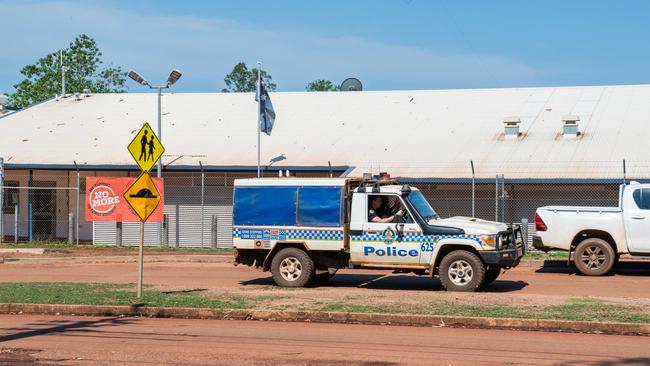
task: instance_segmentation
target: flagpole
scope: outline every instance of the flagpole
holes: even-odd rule
[[[257,177],[260,178],[261,176],[260,160],[261,150],[260,144],[261,142],[261,98],[262,100],[261,91],[261,61],[257,61],[258,67],[257,85],[258,107],[257,116],[258,114],[257,123],[257,141],[258,139],[257,146]]]

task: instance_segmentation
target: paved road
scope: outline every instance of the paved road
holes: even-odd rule
[[[647,337],[618,336],[437,328],[391,327],[356,325],[285,323],[168,319],[26,316],[0,316],[0,364],[18,364],[29,365],[34,363],[80,365],[343,365],[387,366],[394,365],[490,365],[498,364],[537,365],[650,365],[650,351]]]
[[[531,266],[520,266],[503,274],[487,291],[520,294],[646,298],[650,297],[650,263],[635,264],[625,263],[612,276],[598,277],[580,276],[573,268],[566,268]],[[236,267],[227,263],[146,263],[144,275],[146,284],[213,289],[243,287],[252,288],[256,286],[272,284],[270,274],[245,266]],[[135,283],[137,267],[136,263],[106,264],[17,264],[21,262],[0,263],[0,282],[23,282],[46,281],[85,282]],[[386,271],[356,271],[346,270],[340,272],[321,286],[327,288],[338,288],[353,291],[363,291],[369,289],[406,290],[426,290],[443,291],[442,286],[437,279],[407,275],[392,275]]]

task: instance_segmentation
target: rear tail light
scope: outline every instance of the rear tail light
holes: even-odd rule
[[[535,212],[534,217],[535,227],[538,232],[547,230],[547,226],[537,212]]]

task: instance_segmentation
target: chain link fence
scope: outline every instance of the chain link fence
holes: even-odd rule
[[[139,222],[89,222],[85,220],[86,177],[138,177],[140,171],[80,171],[77,183],[77,171],[5,170],[0,191],[2,208],[0,216],[0,238],[7,243],[47,241],[81,242],[102,245],[115,245],[134,246],[139,244]],[[165,246],[183,248],[232,248],[232,212],[233,184],[235,179],[256,177],[257,172],[217,172],[200,170],[193,172],[163,172],[165,187],[164,210],[164,223],[145,223],[145,246]],[[330,177],[330,171],[292,172],[284,169],[281,174],[296,177]],[[276,170],[264,172],[263,177],[277,177],[280,173]]]
[[[624,177],[622,162],[572,164],[574,170],[534,164],[513,164],[490,167],[483,165],[473,174],[468,163],[422,165],[417,168],[430,172],[431,178],[396,178],[400,181],[418,187],[441,217],[470,216],[488,220],[524,224],[528,230],[528,238],[534,234],[533,216],[537,207],[552,205],[591,206],[617,206],[619,189]],[[140,173],[135,171],[52,171],[4,170],[0,195],[2,202],[0,235],[4,242],[46,241],[77,241],[105,245],[138,245],[138,223],[86,222],[84,217],[85,199],[85,178],[89,176],[116,177],[135,177]],[[233,183],[235,179],[256,177],[255,171],[228,172],[202,171],[197,166],[197,172],[164,171],[165,189],[164,222],[161,230],[158,223],[147,223],[145,229],[146,245],[153,246],[223,248],[232,247],[232,201]],[[650,181],[650,162],[627,163],[627,180]],[[291,171],[288,175],[299,177],[321,177],[338,176],[343,172],[315,171]],[[602,178],[588,177],[585,166],[598,171]],[[399,163],[380,168],[389,171],[399,168]],[[276,171],[264,171],[265,176],[276,177],[280,174]],[[554,179],[526,178],[546,174]],[[496,170],[504,173],[492,174]]]

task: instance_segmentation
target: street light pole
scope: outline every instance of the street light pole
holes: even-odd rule
[[[157,136],[162,144],[161,102],[162,89],[168,89],[179,80],[183,73],[174,68],[170,73],[164,86],[151,86],[148,81],[133,69],[128,72],[128,76],[135,81],[144,86],[157,90]],[[162,224],[158,223],[157,237],[158,245],[162,245]],[[157,165],[157,177],[162,179],[162,159],[159,159]]]
[[[161,101],[162,87],[157,87],[158,92],[157,99],[157,131],[158,137],[162,144],[162,140],[161,117]],[[162,177],[162,159],[159,159],[157,165],[157,177],[160,178]],[[169,86],[165,87],[168,88]]]

